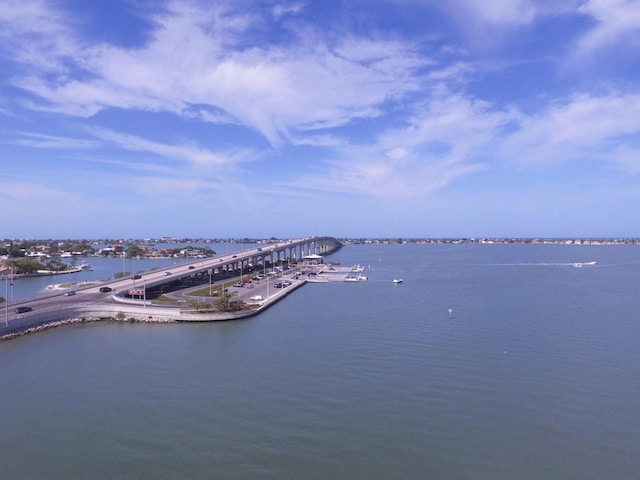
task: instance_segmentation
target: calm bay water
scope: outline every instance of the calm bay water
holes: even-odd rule
[[[61,328],[0,344],[0,413],[0,462],[3,478],[136,478],[455,479],[636,479],[640,468],[640,321],[640,248],[625,246],[483,245],[363,245],[344,248],[330,259],[367,266],[368,281],[357,283],[308,284],[254,319],[216,324],[92,324]],[[596,260],[597,265],[575,269],[570,263]],[[392,278],[404,278],[402,285],[392,285]]]

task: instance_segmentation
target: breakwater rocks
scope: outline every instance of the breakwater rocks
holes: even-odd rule
[[[118,314],[114,317],[85,317],[75,318],[47,323],[23,330],[7,334],[0,336],[0,342],[9,340],[26,335],[40,332],[51,329],[68,325],[98,322],[131,323],[176,323],[176,321],[171,319],[148,316]]]

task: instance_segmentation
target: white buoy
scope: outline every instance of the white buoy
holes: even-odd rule
[[[449,308],[448,311],[449,317],[452,318],[453,316],[453,308]]]

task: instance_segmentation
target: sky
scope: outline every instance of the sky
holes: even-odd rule
[[[639,237],[640,225],[640,0],[179,0],[0,0],[0,238],[248,238],[321,236],[348,237]]]

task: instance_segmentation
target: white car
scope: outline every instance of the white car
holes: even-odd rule
[[[261,301],[263,300],[263,296],[261,295],[255,295],[250,297],[250,300],[255,301]]]

